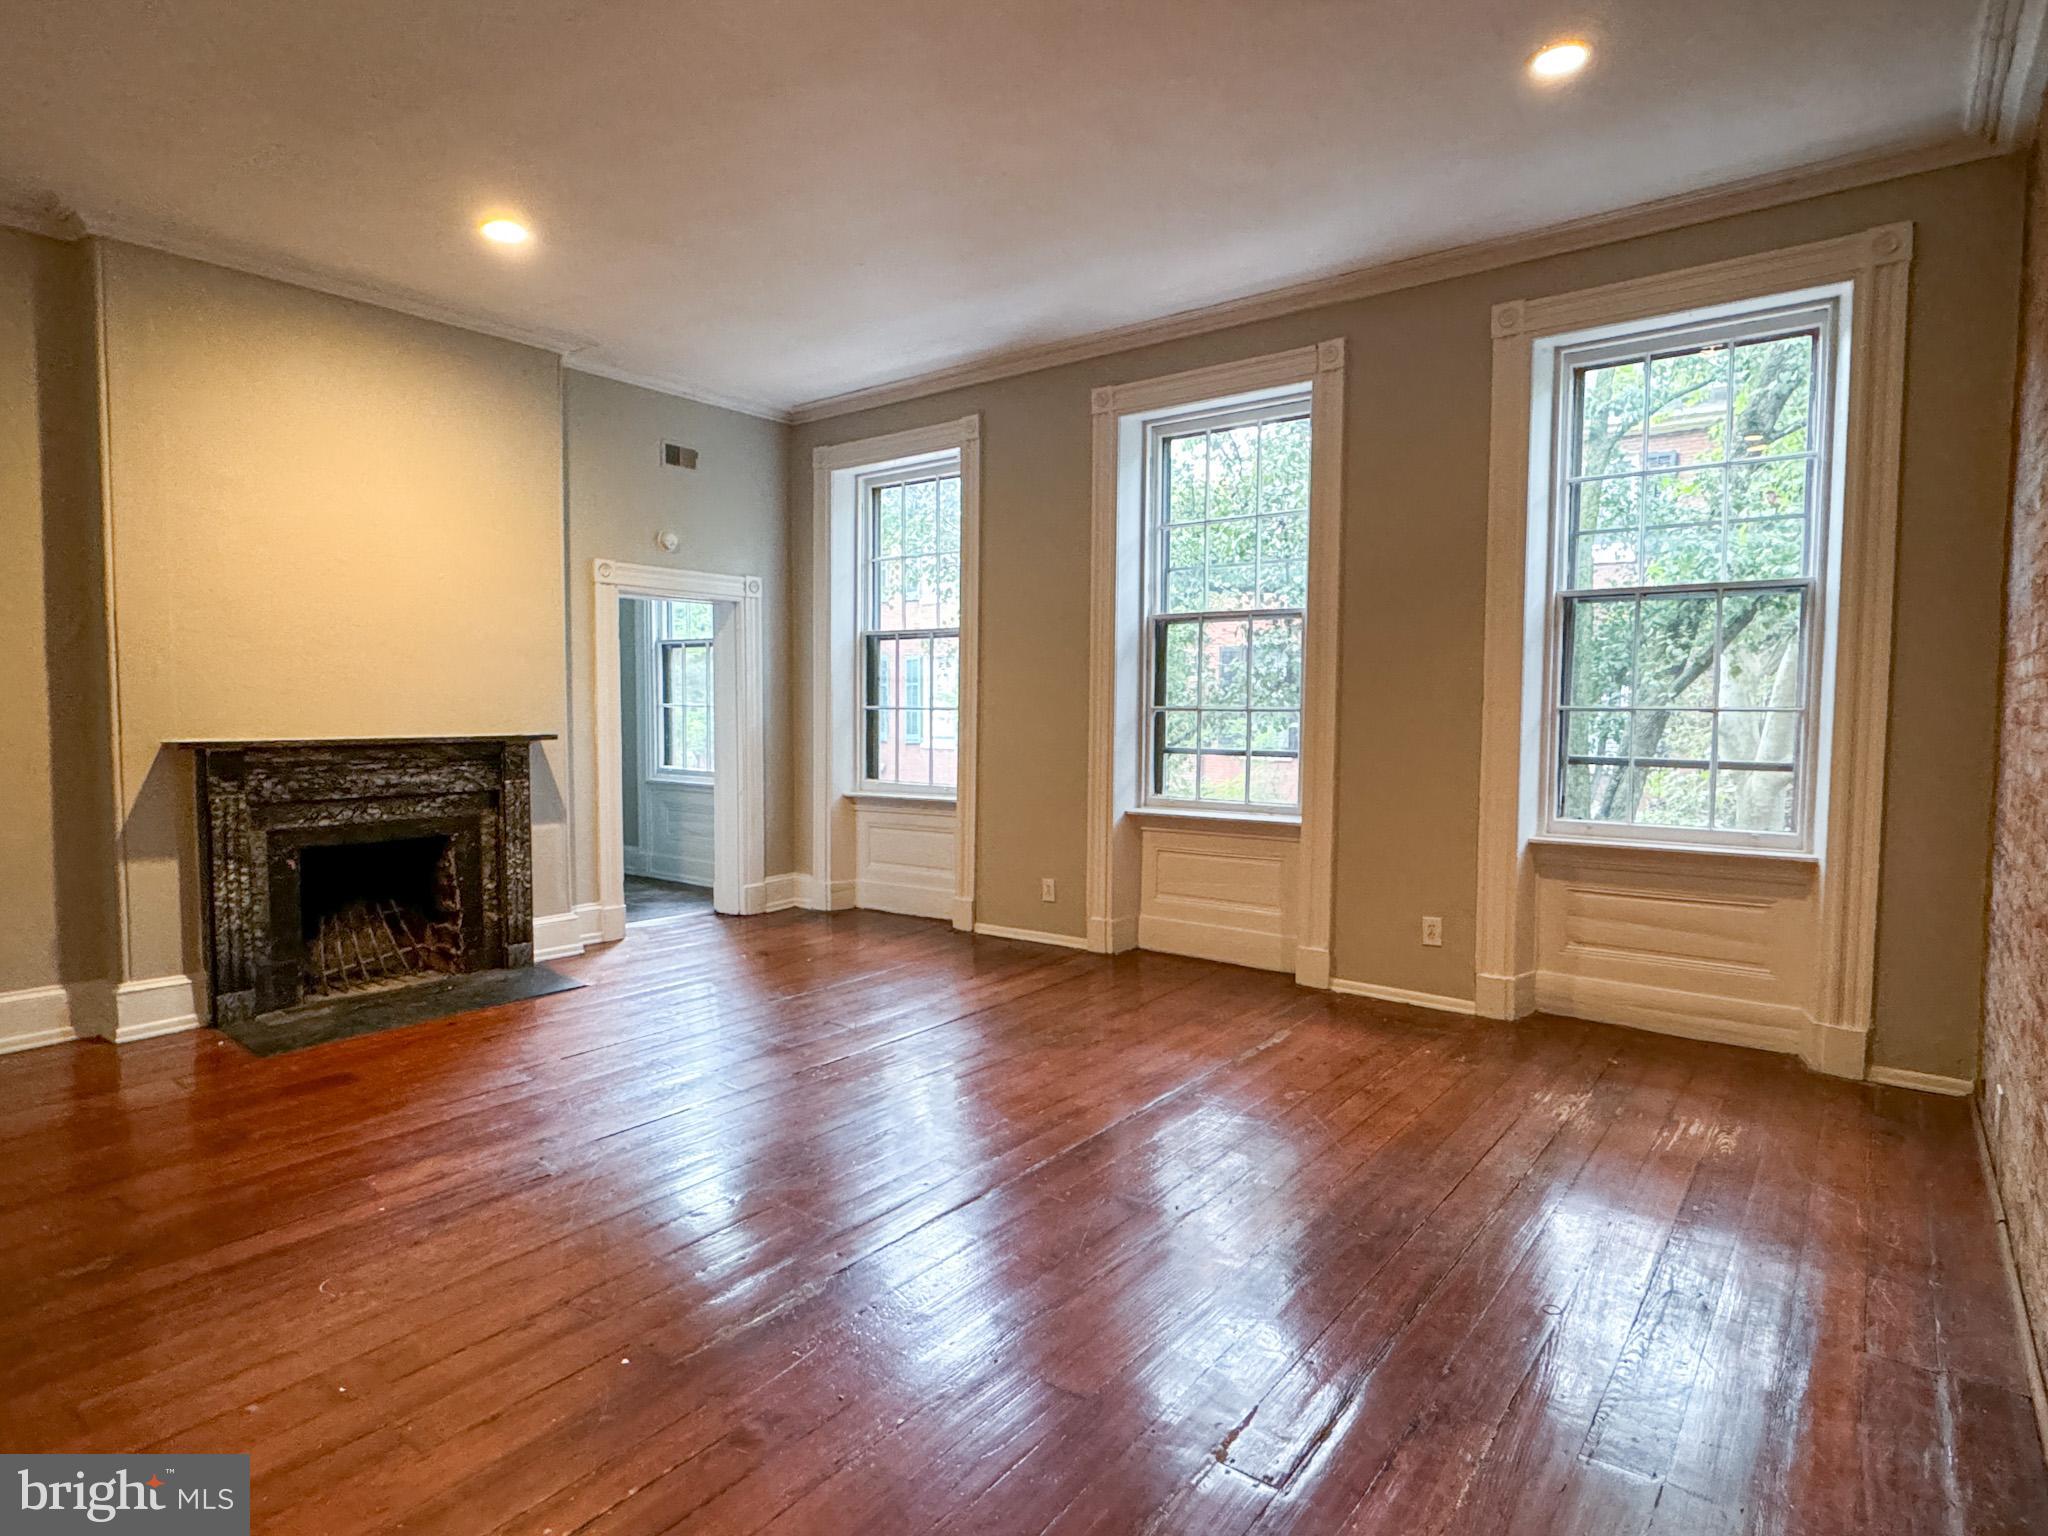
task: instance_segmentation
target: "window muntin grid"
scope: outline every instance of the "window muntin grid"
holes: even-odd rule
[[[1306,398],[1295,396],[1229,412],[1195,412],[1152,426],[1147,521],[1146,621],[1150,640],[1147,717],[1147,802],[1283,812],[1299,809],[1303,654],[1307,589],[1311,431]]]
[[[1817,625],[1825,533],[1832,311],[1807,305],[1709,329],[1669,330],[1568,355],[1563,359],[1553,616],[1555,631],[1549,825],[1567,834],[1800,846],[1810,837]]]
[[[863,786],[941,794],[956,787],[958,759],[961,479],[957,466],[923,468],[862,480],[860,541],[861,775]]]

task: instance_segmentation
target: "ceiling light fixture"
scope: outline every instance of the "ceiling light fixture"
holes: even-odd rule
[[[1542,82],[1553,82],[1571,77],[1584,68],[1590,58],[1591,48],[1581,41],[1561,41],[1546,46],[1532,57],[1528,65],[1530,76]]]
[[[518,221],[507,218],[493,218],[482,223],[478,230],[487,240],[504,245],[521,245],[532,239],[530,230]]]

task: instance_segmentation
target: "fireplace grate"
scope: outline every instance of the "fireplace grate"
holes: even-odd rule
[[[331,996],[394,984],[434,973],[465,972],[461,888],[445,856],[437,864],[435,914],[430,916],[395,900],[356,901],[321,917],[307,949],[302,989],[308,997]]]

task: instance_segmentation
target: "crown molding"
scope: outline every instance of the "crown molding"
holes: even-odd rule
[[[74,209],[52,194],[0,198],[0,226],[65,241],[100,238],[204,263],[557,354],[567,369],[596,375],[694,403],[781,423],[789,421],[788,413],[758,399],[712,392],[675,378],[635,373],[600,361],[596,343],[574,333],[519,326],[480,311],[444,304],[399,286],[341,276],[330,271],[161,224]]]
[[[701,405],[783,425],[791,424],[792,418],[788,411],[756,398],[714,392],[675,378],[638,373],[615,367],[592,356],[572,353],[564,356],[564,367],[569,371],[584,373]]]
[[[2048,81],[2048,0],[1985,0],[1979,19],[1963,119],[1964,133],[2004,151],[2020,147],[2032,140]]]
[[[954,366],[801,404],[788,413],[794,422],[807,423],[1326,306],[1343,303],[1755,211],[1904,176],[1942,169],[2007,152],[1980,137],[1952,137],[1936,143],[1901,147],[1747,179],[1539,229],[1425,253],[1061,341],[1000,352]],[[2048,0],[2014,0],[2018,3],[2048,5]]]

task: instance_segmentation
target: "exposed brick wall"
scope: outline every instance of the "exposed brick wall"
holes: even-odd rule
[[[2048,155],[2036,154],[2030,185],[2003,689],[2003,713],[1985,1004],[1982,1106],[2022,1281],[2030,1303],[2037,1354],[2048,1361]]]

